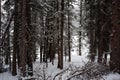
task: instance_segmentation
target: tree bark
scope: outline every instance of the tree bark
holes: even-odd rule
[[[20,67],[22,74],[23,77],[27,76],[26,75],[26,61],[27,55],[26,57],[27,53],[26,55],[27,51],[27,45],[26,34],[27,20],[26,9],[27,5],[26,7],[27,1],[28,0],[22,0],[21,2],[22,12],[21,17],[21,21],[20,34],[20,61],[21,59],[20,63]]]
[[[113,32],[112,33],[113,37],[112,35],[111,45],[112,53],[109,55],[111,56],[110,61],[110,69],[112,70],[120,73],[120,1],[118,0],[112,0],[112,30]]]

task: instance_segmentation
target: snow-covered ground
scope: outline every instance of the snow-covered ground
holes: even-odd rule
[[[120,74],[116,73],[111,73],[109,74],[105,76],[104,75],[105,80],[120,80]]]
[[[46,76],[51,76],[52,79],[57,73],[61,72],[61,70],[59,69],[57,69],[57,58],[54,63],[56,64],[52,65],[51,63],[48,63],[48,68],[43,67],[45,64],[42,64],[39,62],[34,63],[34,70],[38,72],[39,74],[38,73],[38,77],[40,73],[41,74],[40,72],[42,72],[40,71],[44,69],[42,68],[45,68],[45,72]],[[85,61],[86,62],[89,60],[85,57],[87,56],[77,56],[76,52],[77,54],[77,51],[73,51],[72,54],[73,54],[72,57],[72,62],[69,63],[68,61],[64,61],[64,69],[65,69],[70,65],[72,65],[83,66]],[[0,73],[0,80],[18,80],[18,77],[16,76],[12,76],[11,73],[7,72],[3,73]],[[120,75],[116,73],[111,73],[109,74],[104,76],[104,79],[107,80],[120,80]],[[67,76],[65,75],[67,74],[63,75],[63,76]],[[65,80],[64,78],[63,80]]]
[[[5,73],[0,73],[0,80],[18,80],[17,76],[12,76],[11,73],[7,72],[3,72]]]
[[[0,80],[18,80],[18,77],[17,76],[13,76],[8,72],[3,73],[1,74],[0,72]],[[120,75],[116,73],[111,73],[109,74],[105,76],[104,75],[105,80],[120,80]],[[53,73],[55,71],[54,67],[53,69]]]

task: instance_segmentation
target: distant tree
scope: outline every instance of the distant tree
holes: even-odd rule
[[[83,24],[82,26],[83,22],[82,24],[83,18],[83,13],[82,15],[83,11],[83,0],[80,0],[80,14],[79,12],[80,16],[80,24],[79,28],[80,26],[79,37],[79,55],[83,55],[81,53],[81,49],[82,43],[81,42],[82,34],[82,30]]]

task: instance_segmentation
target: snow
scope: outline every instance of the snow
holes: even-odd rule
[[[12,76],[11,73],[7,72],[3,72],[5,73],[0,73],[0,80],[18,80],[17,76]]]
[[[0,72],[0,80],[18,80],[18,77],[16,76],[12,76],[11,73],[7,72],[1,74]],[[111,73],[109,74],[105,76],[104,75],[105,80],[120,80],[120,75],[117,73]],[[49,67],[52,69],[48,69],[52,71],[50,72],[53,72],[58,71],[54,68],[56,67]],[[60,70],[59,69],[59,71],[60,71]]]
[[[72,50],[72,53],[71,60],[72,58],[71,63],[70,61],[69,63],[67,58],[66,61],[64,56],[64,66],[63,69],[64,67],[63,71],[64,70],[67,69],[71,64],[73,66],[74,65],[78,67],[79,66],[83,66],[85,61],[86,62],[89,60],[85,57],[88,57],[84,55],[82,56],[78,56],[78,53],[76,48],[73,52]],[[57,66],[57,62],[58,64],[57,59],[57,55],[56,58],[54,62],[54,65],[51,64],[53,63],[48,63],[48,68],[45,68],[45,72],[46,76],[51,76],[52,79],[56,74],[61,72],[62,70],[58,69]],[[41,64],[38,60],[35,64],[34,62],[34,70],[39,74],[43,73],[40,71],[44,69],[42,68],[44,68],[46,64],[44,63]],[[62,77],[60,78],[66,78],[63,76],[67,76],[67,73],[62,74]],[[39,76],[34,75],[37,77]],[[64,80],[66,79],[61,79]]]
[[[106,76],[104,76],[105,80],[120,80],[120,74],[116,73],[111,73]]]

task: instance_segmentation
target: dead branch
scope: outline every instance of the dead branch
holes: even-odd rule
[[[64,70],[59,73],[58,73],[54,76],[53,80],[55,80],[55,78],[68,70],[70,68],[68,68]]]
[[[75,71],[71,72],[71,73],[67,79],[67,80],[71,80],[71,79],[76,77],[80,77],[80,76],[84,78],[84,77],[89,80],[90,79],[94,79],[98,80],[103,79],[103,80],[105,79],[101,76],[105,74],[105,71],[108,69],[103,65],[98,64],[94,63],[90,63],[90,62],[86,64],[84,64],[86,65],[81,68]]]

